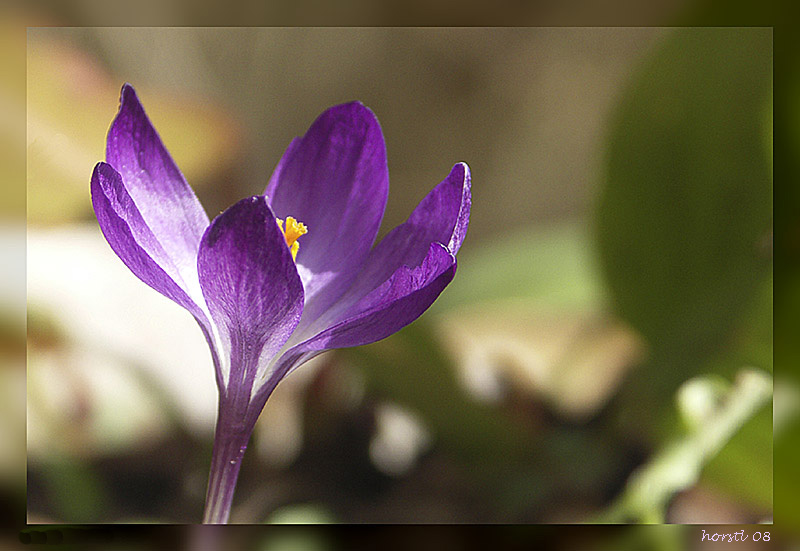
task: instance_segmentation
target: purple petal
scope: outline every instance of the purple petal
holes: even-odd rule
[[[418,266],[429,252],[430,244],[435,242],[444,245],[455,256],[467,232],[471,203],[471,178],[468,166],[464,163],[457,163],[447,177],[432,190],[418,205],[405,223],[392,230],[370,253],[354,287],[348,291],[348,297],[364,295],[385,281],[401,266]]]
[[[247,395],[260,366],[269,361],[287,340],[299,321],[303,306],[303,288],[288,247],[274,217],[263,196],[257,196],[240,201],[215,218],[202,238],[198,258],[200,284],[213,320],[219,329],[222,346],[230,360],[228,383],[246,387]]]
[[[131,271],[144,282],[191,312],[197,318],[207,319],[190,295],[190,288],[182,278],[178,268],[144,220],[139,210],[124,185],[120,174],[109,165],[102,162],[97,164],[92,174],[91,185],[92,202],[99,225],[106,239],[114,251]]]
[[[203,300],[199,289],[199,283],[187,284],[182,278],[178,269],[145,222],[122,182],[122,178],[110,165],[101,162],[96,165],[91,180],[91,198],[100,228],[112,249],[135,275],[145,283],[186,309],[195,317],[209,345],[217,375],[217,381],[221,386],[219,354],[213,335],[213,328],[201,305]],[[197,292],[192,293],[193,285],[197,285]]]
[[[342,320],[299,346],[298,350],[308,351],[357,346],[372,343],[391,335],[418,318],[434,301],[453,278],[456,270],[456,260],[454,255],[439,243],[430,243],[429,252],[417,267],[400,266],[388,280],[353,304],[342,316]]]
[[[419,266],[430,252],[431,243],[438,243],[444,246],[454,255],[458,251],[467,231],[471,202],[471,179],[468,166],[464,163],[457,163],[447,177],[422,200],[405,223],[392,230],[370,253],[357,277],[357,281],[331,309],[321,316],[328,325],[341,321],[344,312],[350,312],[354,304],[390,279],[399,268]]]
[[[456,260],[454,255],[439,243],[432,243],[424,260],[417,268],[400,267],[387,281],[363,297],[342,315],[342,319],[313,337],[287,350],[273,363],[266,379],[254,395],[251,410],[248,417],[250,423],[255,423],[258,414],[274,388],[287,374],[300,365],[326,350],[368,344],[382,339],[396,332],[416,319],[429,307],[453,278],[456,270]]]
[[[426,238],[445,244],[453,254],[457,253],[467,233],[471,204],[471,176],[469,168],[465,163],[458,163],[451,170],[450,174],[425,197],[412,214],[407,223],[426,228]]]
[[[124,185],[144,220],[158,240],[167,256],[172,259],[185,279],[196,279],[196,259],[200,240],[209,222],[207,215],[166,149],[147,116],[132,87],[127,84],[122,88],[119,112],[112,124],[107,137],[106,160],[121,175]]]
[[[406,222],[392,231],[370,253],[356,282],[338,302],[318,319],[299,329],[293,341],[315,335],[294,347],[284,355],[296,365],[307,358],[307,353],[324,349],[354,346],[374,342],[392,334],[417,318],[428,308],[452,279],[456,268],[455,254],[463,241],[467,230],[471,201],[471,178],[467,164],[459,163],[451,170],[450,174],[423,199]],[[292,368],[283,361],[276,371],[288,370]]]
[[[357,101],[330,108],[317,118],[304,136],[292,142],[274,172],[265,193],[276,216],[283,218],[292,216],[308,226],[308,233],[301,238],[297,262],[304,283],[307,303],[325,287],[323,300],[328,304],[314,307],[321,312],[349,286],[375,239],[385,207],[388,193],[388,173],[384,140],[377,120],[371,111]]]

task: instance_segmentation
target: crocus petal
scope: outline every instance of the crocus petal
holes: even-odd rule
[[[454,277],[456,269],[456,260],[454,255],[439,243],[431,243],[427,254],[419,265],[413,268],[401,265],[385,282],[354,304],[341,316],[343,319],[319,334],[298,346],[296,351],[322,350],[363,345],[378,341],[396,332],[418,318],[434,301]]]
[[[228,388],[236,384],[238,390],[245,386],[247,395],[261,366],[265,366],[291,335],[301,316],[303,304],[303,287],[283,235],[263,196],[257,196],[240,201],[215,218],[202,238],[198,258],[200,284],[213,320],[219,329],[220,342],[231,364],[224,367]]]
[[[112,249],[136,276],[148,285],[185,308],[198,318],[207,321],[201,309],[189,295],[189,290],[172,258],[164,249],[145,221],[125,186],[119,173],[109,164],[101,162],[97,164],[93,172],[91,182],[91,195],[93,205],[100,228]]]
[[[110,165],[101,162],[96,165],[91,178],[91,198],[100,228],[112,249],[129,269],[142,281],[189,311],[196,319],[209,345],[217,377],[218,385],[222,383],[219,370],[220,360],[219,351],[214,338],[214,330],[202,306],[202,297],[193,297],[187,289],[191,288],[182,278],[177,268],[158,240],[144,221],[138,209],[123,184],[121,176]]]
[[[465,163],[457,163],[447,176],[418,205],[405,223],[392,230],[369,254],[355,282],[337,302],[324,313],[317,313],[315,320],[307,326],[304,322],[293,341],[298,342],[325,328],[342,321],[343,317],[352,312],[353,306],[388,280],[401,268],[419,266],[430,252],[430,243],[438,243],[444,246],[454,255],[458,251],[467,231],[471,202],[471,180],[469,168]]]
[[[167,256],[171,258],[185,280],[196,280],[196,260],[200,239],[209,222],[208,218],[200,203],[172,159],[146,114],[133,88],[127,84],[122,88],[119,112],[112,124],[107,137],[106,160],[121,176],[125,187],[147,225],[158,240]]]
[[[446,178],[431,191],[416,208],[406,223],[425,228],[426,238],[445,244],[450,252],[456,255],[467,233],[471,203],[471,176],[469,168],[465,163],[457,163]]]
[[[342,319],[308,340],[291,347],[276,358],[265,375],[264,383],[259,387],[253,398],[254,407],[248,416],[248,422],[254,423],[260,410],[277,384],[294,369],[326,350],[363,345],[378,341],[389,336],[418,318],[435,300],[454,277],[456,269],[456,260],[454,255],[439,243],[432,243],[426,256],[420,265],[414,268],[402,266],[384,283],[365,296],[342,315]]]
[[[418,205],[405,223],[392,230],[370,253],[357,279],[355,286],[349,290],[344,301],[365,295],[384,282],[401,266],[418,266],[429,252],[430,244],[435,242],[444,245],[453,255],[457,253],[466,234],[471,206],[471,178],[468,166],[464,163],[458,163],[451,170],[448,176],[433,189]]]
[[[353,102],[330,108],[317,118],[304,136],[293,141],[275,170],[265,192],[276,215],[281,218],[291,216],[307,225],[308,233],[301,238],[297,264],[305,287],[307,306],[324,287],[326,293],[319,298],[327,304],[313,306],[314,311],[324,311],[351,283],[374,241],[384,212],[388,193],[388,173],[384,140],[377,120],[372,112],[360,103]]]
[[[464,239],[467,230],[471,203],[471,179],[468,165],[458,162],[446,178],[423,199],[406,222],[393,230],[371,251],[355,283],[335,305],[308,326],[299,328],[291,341],[304,341],[293,345],[276,364],[275,373],[287,373],[319,350],[367,344],[385,338],[415,320],[428,308],[452,279],[456,269],[455,255]]]

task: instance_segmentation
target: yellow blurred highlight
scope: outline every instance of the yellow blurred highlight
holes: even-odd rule
[[[25,69],[24,56],[18,54],[25,49],[25,30],[20,21],[13,18],[1,18],[0,23],[0,65],[4,68],[0,72],[0,165],[2,169],[2,181],[0,181],[0,218],[20,220],[25,204],[24,179],[24,150],[22,146],[25,134]]]
[[[38,224],[56,224],[90,215],[89,180],[94,165],[105,158],[105,137],[118,108],[119,91],[125,79],[110,73],[93,58],[67,41],[46,37],[37,29],[31,29],[28,34],[27,113],[27,176],[28,222]],[[212,175],[231,162],[238,147],[240,131],[230,116],[217,107],[196,97],[172,94],[148,88],[146,83],[133,82],[149,116],[171,154],[191,185],[203,184],[206,175]]]

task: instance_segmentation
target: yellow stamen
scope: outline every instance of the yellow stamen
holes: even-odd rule
[[[296,239],[308,232],[307,227],[302,222],[298,222],[295,218],[288,216],[286,219],[286,226],[284,231],[284,222],[280,219],[276,219],[279,226],[285,237],[285,240],[290,249],[293,259],[296,260],[297,253],[299,249],[299,244]]]

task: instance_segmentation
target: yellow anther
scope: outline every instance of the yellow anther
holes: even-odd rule
[[[299,244],[296,239],[308,232],[307,227],[301,222],[299,222],[294,218],[290,216],[286,220],[286,225],[284,231],[284,222],[280,219],[276,219],[279,226],[285,237],[285,240],[290,249],[293,259],[296,259],[297,253],[299,249]]]

